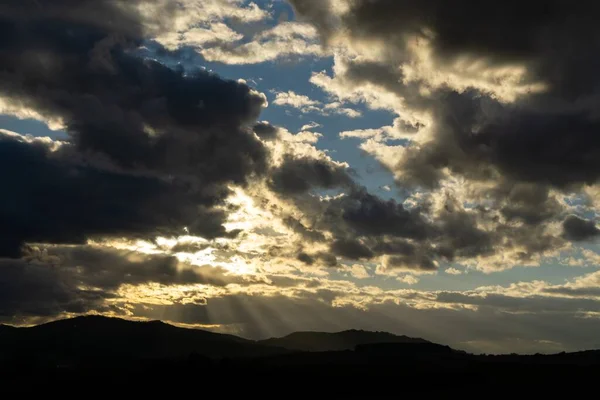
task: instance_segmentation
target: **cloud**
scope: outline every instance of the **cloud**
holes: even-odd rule
[[[563,223],[563,233],[565,237],[571,240],[577,241],[581,241],[591,239],[599,235],[600,231],[596,226],[596,224],[592,221],[585,220],[573,215],[569,215]]]
[[[343,107],[342,102],[335,102],[324,105],[324,115],[333,114],[337,114],[344,115],[350,118],[357,118],[363,115],[361,112],[347,107]]]
[[[325,39],[345,47],[347,53],[337,52],[333,78],[320,74],[313,76],[313,82],[339,98],[348,101],[364,101],[374,107],[391,109],[409,120],[416,119],[423,127],[412,144],[399,156],[395,167],[406,182],[431,186],[444,177],[445,171],[481,179],[481,173],[498,173],[520,181],[546,182],[562,188],[573,184],[592,183],[597,179],[594,153],[598,148],[591,133],[597,128],[592,109],[595,100],[593,65],[599,62],[588,50],[600,44],[585,32],[595,29],[592,16],[600,13],[600,8],[590,3],[582,7],[571,7],[561,3],[552,5],[544,17],[529,9],[475,5],[469,1],[464,2],[465,13],[453,13],[453,8],[440,1],[417,6],[405,1],[393,2],[382,0],[353,2],[341,13],[332,7],[293,3],[299,13],[311,17]],[[434,77],[427,75],[412,76],[422,50],[414,43],[428,43],[429,69],[437,71]],[[457,78],[443,66],[459,64],[462,81],[473,76],[498,82],[498,88],[476,81],[458,84]],[[545,85],[544,91],[529,89],[508,95],[506,91],[515,90],[521,82]],[[456,29],[465,24],[481,29],[481,35]],[[577,38],[578,46],[569,46],[558,38]],[[353,56],[362,46],[371,46],[367,54]],[[498,21],[510,21],[515,26],[509,30]],[[549,46],[554,37],[561,43],[557,48]],[[325,14],[317,18],[316,9]],[[549,29],[553,35],[545,36]]]
[[[106,315],[168,320],[177,323],[210,325],[219,330],[255,338],[283,335],[301,329],[340,331],[347,328],[384,330],[423,338],[474,351],[486,351],[495,344],[496,351],[512,351],[519,342],[546,340],[553,342],[553,349],[573,350],[597,347],[598,337],[593,335],[598,325],[598,319],[591,316],[600,311],[597,272],[584,275],[562,285],[553,285],[542,281],[522,282],[504,286],[483,287],[465,291],[430,291],[407,289],[386,290],[371,286],[363,286],[345,281],[278,275],[250,278],[228,273],[217,267],[195,267],[175,262],[172,257],[160,255],[142,255],[120,250],[110,250],[85,246],[45,246],[30,249],[28,260],[0,260],[0,280],[4,289],[0,295],[0,318],[6,322],[26,324],[32,321],[85,312],[94,312]],[[405,274],[401,279],[409,284],[418,278]]]
[[[447,268],[445,271],[445,273],[452,275],[461,275],[463,273],[462,271],[455,268]]]
[[[89,311],[97,308],[102,310],[105,294],[84,290],[78,290],[63,283],[56,272],[44,266],[29,264],[21,260],[12,260],[0,259],[0,279],[3,289],[0,295],[0,318],[11,318],[25,316],[47,316],[54,317],[63,312],[69,312],[80,313]]]
[[[355,278],[358,279],[366,279],[371,277],[371,276],[367,270],[363,265],[357,264],[355,264],[350,267],[350,275]]]
[[[261,121],[254,125],[253,130],[261,139],[266,140],[272,140],[278,138],[278,128],[272,125],[265,121]]]
[[[20,255],[20,247],[26,242],[75,243],[85,243],[86,239],[98,236],[115,236],[130,235],[142,237],[151,236],[159,232],[183,232],[184,226],[194,233],[209,237],[227,235],[222,225],[225,215],[214,207],[220,202],[219,198],[203,192],[189,189],[184,182],[174,182],[151,176],[137,175],[92,167],[69,157],[70,145],[66,145],[53,152],[48,145],[39,141],[29,143],[19,138],[0,135],[1,170],[5,172],[2,182],[5,193],[11,194],[0,200],[0,218],[3,222],[0,231],[1,242],[0,255],[14,257]]]
[[[232,20],[244,24],[257,23],[269,18],[269,12],[259,7],[255,2],[245,3],[239,0],[184,0],[174,4],[166,0],[141,1],[137,6],[137,10],[148,32],[148,36],[155,40],[168,49],[174,50],[184,46],[201,47],[207,43],[222,42],[241,39],[241,35],[226,25],[223,21]]]
[[[298,94],[293,91],[289,91],[287,92],[277,92],[275,100],[273,102],[274,105],[289,107],[297,109],[304,114],[309,113],[315,113],[326,116],[334,114],[344,115],[350,118],[355,118],[359,117],[363,114],[356,110],[350,108],[344,107],[340,101],[324,104],[322,102],[314,100],[305,95]]]
[[[166,34],[156,40],[167,49],[175,50],[185,46],[187,47],[200,48],[217,43],[225,43],[234,42],[242,39],[243,35],[235,31],[225,24],[221,22],[212,23],[206,27],[198,27],[192,28],[182,33],[174,33]]]
[[[256,64],[284,59],[296,59],[308,57],[320,57],[324,55],[323,47],[319,45],[317,32],[312,25],[293,21],[279,23],[270,27],[273,16],[267,5],[262,7],[253,2],[247,2],[240,0],[186,0],[173,4],[164,0],[154,0],[150,2],[140,2],[138,9],[148,36],[168,50],[173,51],[189,49],[196,52],[208,61],[236,65]]]
[[[299,2],[292,0],[292,4],[302,20],[314,24],[334,60],[333,70],[313,73],[310,82],[324,91],[335,101],[365,105],[370,108],[387,110],[397,115],[392,125],[340,132],[340,137],[361,139],[360,148],[375,157],[394,175],[398,187],[435,227],[440,236],[425,245],[435,244],[431,259],[459,260],[463,264],[485,270],[523,265],[535,265],[565,249],[575,237],[561,232],[560,224],[572,211],[567,199],[592,193],[598,178],[596,131],[597,77],[592,66],[600,61],[590,50],[599,46],[594,19],[600,12],[600,8],[591,3],[580,7],[561,3],[551,5],[543,15],[537,12],[537,4],[530,7],[482,5],[466,0],[458,7],[438,1],[418,5],[405,1]],[[453,216],[435,211],[430,200],[444,196],[449,187],[460,195],[458,201],[464,211]]]
[[[0,142],[5,172],[18,168],[2,181],[9,196],[2,199],[2,255],[16,256],[21,245],[27,241],[78,243],[96,235],[150,235],[161,230],[176,231],[186,228],[195,234],[212,237],[229,235],[224,228],[225,212],[217,208],[230,193],[228,186],[232,184],[245,185],[250,176],[263,174],[267,168],[267,151],[250,131],[265,103],[265,98],[242,83],[227,81],[206,72],[187,73],[169,68],[157,62],[136,57],[131,52],[143,39],[146,21],[137,10],[138,2],[132,2],[131,7],[108,1],[84,1],[75,6],[60,1],[41,7],[31,7],[20,2],[9,2],[0,9],[2,27],[19,38],[11,43],[0,43],[0,58],[5,66],[0,77],[0,88],[4,99],[47,117],[64,121],[69,143],[53,152],[52,145],[1,135]],[[69,36],[70,30],[76,30],[79,39],[74,43]]]
[[[156,255],[146,255],[127,251],[87,246],[29,246],[24,259],[16,260],[0,259],[0,281],[5,289],[0,297],[0,317],[50,316],[55,317],[64,313],[107,312],[116,311],[109,303],[120,298],[119,289],[125,285],[136,286],[157,284],[164,285],[207,285],[222,287],[228,284],[245,284],[243,277],[228,274],[227,270],[219,267],[207,266],[196,267],[178,261],[174,256]]]
[[[306,158],[295,158],[287,157],[280,166],[271,173],[270,187],[276,192],[289,195],[305,193],[314,188],[328,189],[352,185],[353,181],[343,166],[325,160]]]
[[[303,131],[305,131],[320,127],[322,126],[322,125],[313,121],[311,121],[311,122],[302,126],[300,130]]]
[[[292,330],[360,328],[391,330],[467,348],[508,349],[524,345],[568,349],[597,346],[599,298],[597,270],[561,284],[535,281],[462,290],[416,290],[405,287],[440,269],[454,276],[473,268],[487,273],[517,266],[539,265],[546,260],[595,268],[598,254],[572,243],[596,238],[597,140],[595,35],[596,6],[585,4],[579,9],[553,4],[542,15],[533,7],[496,6],[465,1],[461,11],[440,1],[416,4],[406,1],[293,1],[300,21],[271,25],[271,8],[237,0],[124,2],[84,0],[39,4],[9,1],[0,6],[0,27],[11,40],[0,40],[0,111],[24,118],[36,118],[66,132],[65,140],[38,138],[0,130],[0,178],[4,195],[0,200],[0,258],[0,276],[0,318],[21,323],[89,312],[212,326],[252,337],[287,334]],[[333,55],[333,70],[313,73],[310,81],[328,95],[320,101],[295,92],[277,92],[273,104],[309,114],[359,116],[356,106],[390,111],[396,117],[390,125],[341,132],[339,137],[359,139],[361,149],[376,157],[394,175],[397,190],[383,186],[395,199],[382,199],[360,185],[355,171],[316,145],[322,136],[313,121],[296,133],[258,119],[267,99],[241,81],[231,81],[203,71],[186,71],[141,58],[136,51],[150,39],[159,43],[159,52],[192,49],[208,60],[237,64]]]
[[[412,275],[404,275],[406,276],[398,277],[397,280],[408,285],[413,285],[419,282],[419,279],[415,277]]]
[[[396,271],[409,271],[414,272],[416,271],[431,272],[436,270],[438,266],[437,262],[433,260],[431,255],[421,250],[420,251],[408,254],[392,255],[384,255],[382,258],[382,263],[379,269],[379,273],[385,275],[398,273]]]
[[[372,258],[374,254],[370,249],[358,241],[353,239],[340,239],[335,241],[331,245],[331,251],[335,254],[351,260],[368,259]]]
[[[216,45],[203,48],[198,51],[207,61],[238,65],[254,64],[283,59],[295,59],[310,57],[319,57],[323,55],[323,48],[316,41],[316,32],[312,26],[293,22],[285,22],[263,31],[251,37],[247,42],[221,42]]]
[[[343,220],[359,234],[374,235],[392,235],[398,237],[408,237],[418,239],[424,239],[428,234],[428,224],[424,221],[419,213],[406,210],[403,206],[392,199],[385,201],[369,193],[363,189],[358,189],[349,196],[343,199],[343,212],[342,216]]]
[[[317,101],[311,99],[307,96],[298,94],[293,91],[286,92],[280,92],[276,93],[276,97],[272,104],[283,106],[288,106],[299,109],[303,112],[307,113],[314,110],[318,110],[317,104],[318,105],[322,104]]]
[[[375,140],[377,142],[384,142],[389,140],[414,139],[415,135],[422,126],[417,123],[416,126],[411,125],[405,121],[403,121],[399,118],[395,118],[393,125],[378,128],[360,129],[340,132],[339,136],[343,139],[348,138],[371,139]]]

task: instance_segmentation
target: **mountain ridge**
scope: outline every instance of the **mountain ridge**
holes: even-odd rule
[[[253,357],[288,353],[288,350],[266,346],[233,335],[221,334],[204,330],[183,328],[157,321],[145,322],[98,316],[83,316],[54,321],[34,326],[0,330],[0,360],[30,359],[40,362],[73,364],[80,362],[84,359],[108,359],[112,358],[141,359],[152,359],[185,357],[193,353],[213,358],[232,357]]]
[[[418,338],[413,338],[403,335],[396,335],[388,332],[380,331],[370,331],[352,329],[336,332],[303,331],[295,332],[279,338],[271,338],[258,341],[260,343],[275,346],[283,347],[291,350],[308,351],[331,351],[352,350],[358,345],[366,344],[387,343],[408,343],[412,344],[425,343],[432,343],[424,339]]]
[[[148,359],[185,357],[191,354],[212,358],[243,357],[261,357],[303,352],[321,352],[347,350],[354,350],[356,346],[381,343],[431,343],[423,339],[395,335],[387,332],[358,330],[354,329],[336,332],[320,332],[312,331],[294,332],[283,337],[260,340],[252,340],[233,335],[213,332],[200,329],[175,326],[159,320],[145,321],[138,321],[112,317],[89,315],[57,320],[29,327],[12,327],[8,325],[0,331],[0,361],[14,360],[20,358],[52,362],[75,363],[85,359],[131,358]]]
[[[33,326],[22,327],[0,324],[0,362],[19,358],[37,360],[46,358],[53,361],[77,362],[83,359],[101,359],[115,357],[150,359],[187,357],[192,354],[212,358],[266,357],[304,353],[333,352],[367,350],[379,353],[383,350],[419,352],[428,349],[449,349],[456,353],[469,354],[464,352],[420,338],[398,335],[383,331],[372,331],[353,329],[334,332],[304,331],[293,332],[287,335],[260,340],[252,340],[229,334],[218,333],[206,330],[188,327],[181,327],[158,320],[142,321],[94,315],[88,315],[53,321]],[[589,350],[571,353],[560,352],[549,356],[572,357],[582,355],[600,356],[600,350]],[[489,357],[531,357],[535,355],[523,355],[508,354]]]

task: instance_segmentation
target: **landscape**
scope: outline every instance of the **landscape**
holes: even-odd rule
[[[248,397],[320,396],[324,386],[336,396],[400,397],[407,392],[491,396],[508,387],[515,397],[523,384],[535,390],[577,389],[596,381],[600,360],[600,0],[0,0],[0,382],[0,397],[9,389],[21,398],[30,390],[73,392],[80,397],[121,395],[120,386],[158,396],[227,396],[235,390]]]
[[[61,320],[37,326],[18,328],[0,325],[0,381],[13,382],[34,378],[39,383],[55,385],[101,381],[105,385],[137,385],[140,379],[159,379],[167,383],[201,376],[203,380],[228,378],[240,383],[268,377],[271,383],[296,385],[300,379],[310,388],[333,388],[339,381],[354,382],[352,388],[357,389],[385,380],[398,379],[421,383],[426,379],[436,383],[418,390],[448,390],[494,384],[504,388],[529,386],[533,387],[559,379],[562,386],[575,383],[600,372],[600,350],[546,355],[536,354],[475,355],[421,339],[387,333],[352,330],[337,332],[298,332],[282,337],[255,341],[197,329],[181,328],[158,321],[142,322],[96,316],[86,316]]]

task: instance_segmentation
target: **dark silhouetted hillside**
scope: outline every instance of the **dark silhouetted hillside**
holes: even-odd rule
[[[336,333],[312,332],[296,332],[281,338],[272,338],[258,342],[266,345],[282,347],[293,350],[306,351],[331,351],[352,350],[358,345],[382,343],[430,343],[423,339],[404,336],[399,336],[385,332],[374,332],[358,330],[348,330]]]
[[[575,385],[585,382],[593,382],[600,372],[600,351],[592,351],[546,355],[473,355],[421,339],[398,336],[383,332],[347,331],[335,333],[303,332],[257,342],[233,336],[192,329],[179,328],[160,322],[137,322],[101,317],[80,317],[27,328],[0,327],[0,382],[7,383],[2,387],[28,388],[33,381],[40,389],[52,386],[61,390],[75,383],[91,387],[116,388],[119,395],[124,387],[138,392],[140,388],[151,389],[160,384],[172,389],[202,382],[210,388],[226,379],[229,383],[225,386],[215,386],[230,393],[236,390],[246,391],[257,386],[275,388],[285,385],[295,394],[300,390],[308,390],[313,395],[324,387],[356,396],[358,388],[366,389],[369,396],[374,397],[373,390],[387,393],[392,386],[408,390],[450,392],[451,389],[470,390],[477,386],[487,388],[551,387],[555,383]],[[289,392],[274,392],[280,396]]]
[[[180,358],[195,354],[210,357],[253,357],[286,353],[284,349],[263,345],[231,335],[220,334],[201,330],[180,328],[157,321],[147,322],[139,322],[95,316],[87,316],[57,321],[28,328],[12,328],[0,330],[0,361],[6,361],[40,364],[62,364],[67,365],[98,361],[116,360]]]

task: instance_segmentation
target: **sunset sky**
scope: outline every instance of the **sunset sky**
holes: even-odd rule
[[[600,4],[591,1],[345,0],[55,0],[4,0],[0,10],[0,322],[23,326],[86,313],[137,319],[155,319],[258,339],[304,330],[337,331],[349,328],[386,331],[420,337],[473,352],[556,352],[600,347],[600,230],[597,226],[600,198]]]

